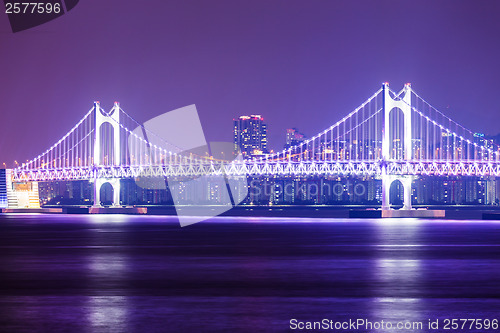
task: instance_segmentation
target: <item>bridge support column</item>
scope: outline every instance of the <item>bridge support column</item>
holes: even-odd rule
[[[386,171],[386,166],[383,166],[382,169],[382,210],[389,210],[390,208],[390,187],[393,181],[389,179],[389,175],[388,177]]]
[[[98,180],[96,179],[94,179],[94,201],[93,206],[95,207],[99,207],[101,206],[100,193],[100,184],[98,184]]]
[[[403,208],[401,209],[407,210],[411,210],[412,208],[411,193],[411,187],[413,178],[411,176],[407,176],[402,179],[400,179],[403,185]]]
[[[403,187],[403,210],[412,210],[411,193],[411,187],[413,179],[413,176],[389,175],[385,174],[385,168],[384,166],[382,177],[382,210],[390,210],[390,189],[393,182],[399,180]]]
[[[113,190],[113,197],[112,206],[119,206],[120,204],[120,179],[115,178],[117,179],[95,179],[94,184],[94,207],[101,207],[101,201],[100,192],[101,188],[104,184],[108,183],[112,186]]]

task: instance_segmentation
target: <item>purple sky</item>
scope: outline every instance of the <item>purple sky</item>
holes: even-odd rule
[[[453,119],[473,130],[493,134],[500,132],[500,1],[434,1],[406,1],[264,0],[240,1],[234,0],[166,1],[85,0],[66,15],[36,28],[15,34],[11,33],[6,14],[0,13],[0,113],[0,163],[31,159],[49,147],[71,128],[92,106],[93,100],[100,100],[103,108],[110,109],[114,100],[120,101],[123,109],[140,121],[145,121],[164,112],[191,104],[196,104],[208,141],[232,141],[232,118],[245,114],[262,114],[268,124],[270,148],[283,148],[286,127],[297,127],[309,137],[332,124],[355,108],[388,80],[393,90],[399,90],[405,82],[411,82],[415,91]]]

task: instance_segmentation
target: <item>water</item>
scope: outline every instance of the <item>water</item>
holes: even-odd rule
[[[290,331],[290,320],[342,322],[359,319],[375,322],[421,322],[423,329],[407,331],[438,332],[428,329],[428,320],[439,321],[439,331],[443,331],[444,320],[455,318],[498,319],[500,307],[500,223],[476,221],[374,220],[351,220],[279,218],[220,217],[181,229],[175,218],[158,216],[88,215],[0,215],[0,332],[263,332]],[[405,331],[359,327],[356,332]],[[470,333],[485,329],[445,330]]]

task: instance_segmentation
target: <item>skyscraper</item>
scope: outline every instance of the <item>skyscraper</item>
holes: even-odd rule
[[[306,140],[304,134],[300,133],[298,129],[296,128],[289,128],[291,129],[286,129],[286,141],[285,148],[289,148],[297,145]]]
[[[241,116],[237,119],[234,119],[234,147],[235,151],[240,150],[244,157],[266,154],[267,152],[267,127],[262,116],[258,115],[252,115],[250,116]]]

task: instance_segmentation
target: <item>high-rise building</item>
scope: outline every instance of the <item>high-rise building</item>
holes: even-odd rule
[[[482,133],[474,133],[474,142],[479,146],[474,148],[475,152],[474,151],[475,158],[484,160],[488,160],[493,158],[493,153],[489,153],[492,151],[494,152],[495,149],[493,140],[488,138]]]
[[[267,154],[267,127],[262,116],[258,115],[253,115],[249,116],[241,116],[237,119],[234,119],[234,147],[235,151],[241,151],[244,157],[248,157],[258,155]]]
[[[300,131],[296,128],[289,128],[291,129],[286,129],[286,141],[285,148],[289,148],[297,145],[304,141],[305,141],[305,135],[299,132]]]
[[[8,203],[7,186],[7,182],[6,178],[7,176],[6,169],[0,169],[0,209],[3,208],[8,208]]]

